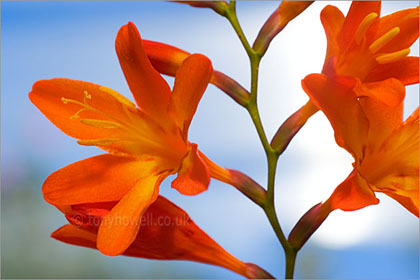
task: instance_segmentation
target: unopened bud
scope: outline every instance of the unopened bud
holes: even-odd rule
[[[327,202],[317,204],[314,206],[303,215],[292,230],[289,236],[288,240],[291,245],[297,250],[299,250],[319,227],[324,221],[332,211],[329,201],[325,201]]]
[[[276,10],[269,18],[265,23],[261,29],[253,45],[253,49],[262,56],[264,55],[269,45],[274,37],[285,28],[286,25],[297,16],[313,3],[313,1],[282,1],[280,5]]]
[[[261,206],[265,203],[266,197],[266,190],[263,188],[256,182],[248,176],[241,172],[236,170],[228,169],[230,176],[231,184],[237,189],[257,204]]]
[[[242,106],[246,106],[247,103],[250,95],[248,91],[242,87],[239,83],[234,80],[226,75],[218,71],[214,71],[210,83],[214,84],[217,87],[224,92],[239,104]]]
[[[153,67],[160,73],[171,76],[175,76],[178,69],[182,63],[182,62],[191,54],[183,50],[167,44],[146,40],[143,40],[143,45],[146,53]],[[228,76],[218,71],[214,71],[212,76],[210,82],[220,89],[242,106],[245,106],[249,98],[249,94],[247,90],[243,88],[240,84]]]
[[[275,153],[281,154],[287,147],[290,142],[297,133],[303,126],[310,117],[318,111],[318,108],[309,100],[304,106],[290,116],[280,127],[273,138],[271,142],[271,147],[277,152]]]
[[[246,263],[246,277],[249,279],[276,279],[276,278],[266,271],[257,265],[256,265],[252,263]]]
[[[194,7],[205,8],[210,8],[214,10],[217,13],[223,16],[224,16],[228,8],[228,4],[224,1],[173,1],[179,3],[188,4]]]

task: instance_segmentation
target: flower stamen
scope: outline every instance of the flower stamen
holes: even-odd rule
[[[113,138],[108,138],[96,139],[92,139],[78,140],[77,143],[81,145],[88,146],[102,146],[109,145],[117,143],[121,139],[120,138]]]
[[[410,53],[410,49],[408,48],[402,50],[390,53],[382,54],[377,57],[376,56],[376,61],[380,64],[385,64],[394,62],[399,60],[405,57]]]
[[[356,44],[358,44],[359,45],[364,37],[367,31],[374,21],[378,16],[378,14],[373,12],[373,13],[368,14],[362,21],[359,26],[355,34],[355,37],[354,37]]]
[[[116,122],[104,120],[94,119],[80,119],[80,122],[86,125],[94,127],[105,128],[119,128],[121,127],[120,124],[116,123]],[[83,108],[82,110],[84,110]]]
[[[391,41],[396,36],[397,36],[400,31],[400,28],[398,27],[394,27],[396,28],[393,28],[389,31],[380,37],[376,40],[369,46],[369,50],[374,54]]]

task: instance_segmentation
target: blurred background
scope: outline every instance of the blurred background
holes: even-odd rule
[[[118,29],[130,20],[136,24],[143,38],[168,43],[191,52],[203,53],[212,60],[214,68],[229,75],[248,88],[250,80],[248,59],[237,38],[226,20],[209,9],[198,9],[185,5],[167,2],[106,1],[32,2],[1,1],[1,12],[1,268],[1,278],[239,278],[236,274],[221,268],[197,263],[178,261],[157,261],[124,257],[106,257],[95,250],[67,245],[51,239],[49,234],[67,222],[62,214],[44,201],[41,192],[42,183],[50,173],[73,162],[101,153],[98,148],[78,146],[76,141],[60,132],[29,102],[28,93],[36,80],[63,77],[88,81],[113,88],[132,100],[115,53],[114,42]],[[419,220],[388,197],[378,194],[381,203],[355,212],[335,211],[314,235],[298,255],[296,278],[419,278]],[[213,181],[208,191],[194,197],[183,196],[170,187],[170,177],[161,187],[161,193],[187,211],[195,222],[226,249],[241,260],[256,263],[278,277],[284,276],[284,256],[280,245],[262,211],[230,186]],[[277,176],[276,206],[283,229],[287,234],[300,216],[315,204],[327,198],[333,190],[351,171],[352,156],[335,144],[331,127],[323,114],[317,113],[298,134],[280,159]],[[329,3],[322,1],[313,4],[274,39],[261,65],[259,104],[264,125],[270,139],[283,121],[308,100],[300,86],[300,81],[306,74],[320,72],[326,48],[325,38],[318,14]],[[265,155],[247,113],[222,92],[210,85],[201,102],[190,129],[190,141],[198,143],[202,151],[221,166],[241,170],[265,186],[266,178]],[[239,19],[250,41],[254,40],[260,28],[280,2],[245,1],[237,3]],[[405,117],[419,105],[419,87],[408,86]],[[384,1],[383,14],[419,5],[417,1]],[[351,2],[332,2],[346,13]],[[412,54],[418,55],[418,41],[412,48]],[[173,78],[166,78],[172,86]]]

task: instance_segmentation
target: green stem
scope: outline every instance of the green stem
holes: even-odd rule
[[[297,252],[287,240],[283,232],[276,213],[274,203],[274,194],[276,169],[279,155],[276,152],[272,147],[269,142],[262,124],[258,108],[257,101],[259,66],[262,56],[256,52],[249,43],[239,23],[236,13],[236,1],[230,1],[228,10],[225,15],[234,29],[247,53],[250,61],[251,71],[251,84],[250,97],[245,106],[252,120],[264,149],[267,158],[268,172],[267,190],[266,199],[263,205],[263,209],[276,235],[284,250],[286,257],[286,279],[292,279]]]
[[[293,279],[294,275],[295,262],[298,251],[296,249],[292,248],[290,248],[289,251],[286,251],[286,267],[285,278],[288,279]]]

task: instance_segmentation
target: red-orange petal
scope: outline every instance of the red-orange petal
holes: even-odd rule
[[[207,190],[208,186],[210,182],[210,176],[209,171],[207,166],[203,160],[198,153],[197,146],[196,144],[190,144],[189,150],[182,163],[182,165],[178,173],[178,177],[172,182],[172,188],[176,189],[181,193],[185,195],[195,195]]]
[[[129,247],[136,237],[141,225],[141,219],[144,213],[150,205],[156,200],[159,190],[159,184],[166,176],[160,177],[162,176],[150,174],[152,175],[140,179],[135,185],[112,209],[102,220],[101,224],[98,231],[97,247],[103,254],[113,256],[120,255]]]
[[[182,62],[191,54],[183,50],[173,46],[158,42],[146,40],[143,40],[144,49],[150,61],[156,70],[161,73],[167,75],[171,76],[175,76],[177,71]]]
[[[70,224],[68,224],[61,227],[52,233],[51,237],[62,242],[74,245],[96,249],[96,240],[97,234],[92,232],[87,231],[82,229],[77,226]]]
[[[321,74],[313,74],[306,76],[302,82],[302,87],[316,106],[323,111],[329,120],[335,132],[335,137],[337,144],[349,151],[358,159],[362,159],[363,149],[367,141],[369,125],[368,121],[361,108],[356,96],[351,87],[343,85],[336,80]]]
[[[354,88],[355,93],[359,97],[368,97],[373,98],[379,101],[388,106],[392,106],[393,107],[397,106],[403,102],[405,95],[405,88],[403,84],[397,79],[393,78],[388,79],[376,82],[364,83],[358,82]]]
[[[60,78],[37,81],[33,86],[32,91],[28,94],[31,101],[49,120],[67,135],[80,139],[85,139],[106,138],[118,136],[122,133],[117,127],[113,129],[83,124],[80,119],[91,119],[120,122],[128,119],[126,112],[132,113],[134,118],[136,108],[134,104],[129,100],[111,89],[87,82]],[[75,117],[76,113],[84,108],[84,103],[95,109],[102,113],[96,113],[91,110],[86,110],[82,111]],[[78,102],[83,105],[76,104],[72,101]]]
[[[381,1],[353,1],[347,14],[341,31],[338,37],[338,44],[343,52],[350,44],[353,40],[354,35],[360,24],[367,15],[371,13],[375,13],[380,15],[381,5]]]
[[[385,193],[396,200],[411,212],[418,216],[419,207],[419,113],[418,108],[409,118],[396,129],[392,133],[381,146],[379,151],[367,157],[363,163],[361,170],[366,178],[371,184],[373,190]]]
[[[387,79],[392,78],[398,79],[405,85],[409,85],[419,83],[419,57],[406,57],[396,62],[385,64],[378,64],[372,71],[365,79],[364,82],[376,82]]]
[[[120,64],[132,93],[139,107],[145,112],[150,115],[161,119],[166,111],[170,97],[171,92],[169,87],[166,82],[155,69],[150,62],[145,52],[140,35],[136,27],[133,23],[129,22],[120,29],[117,35],[115,45]]]
[[[174,86],[168,109],[169,114],[171,115],[186,138],[189,126],[198,106],[199,102],[205,91],[213,73],[211,62],[207,57],[199,54],[193,54],[183,61],[176,74]]]
[[[379,48],[378,53],[389,53],[397,51],[408,48],[418,39],[419,35],[419,7],[415,8],[407,9],[399,11],[381,18],[380,18],[377,32],[375,38],[378,38],[386,33],[390,30],[395,27],[399,27],[400,31],[390,42],[380,49]]]
[[[52,204],[59,205],[70,205],[83,203],[119,200],[134,186],[139,179],[154,171],[156,164],[153,159],[143,160],[136,158],[115,156],[115,155],[104,154],[79,161],[69,165],[56,171],[49,176],[44,183],[42,190],[46,201]]]
[[[205,263],[224,267],[248,278],[274,278],[258,266],[240,261],[227,252],[196,225],[190,218],[186,212],[162,196],[158,196],[157,200],[149,207],[143,217],[142,225],[136,238],[132,244],[123,254],[128,256],[152,259],[169,260],[187,260]],[[93,222],[89,228],[79,228],[73,225],[67,225],[59,229],[52,234],[52,237],[58,240],[69,244],[93,248],[96,248],[96,233],[98,225]],[[109,210],[113,205],[102,205],[88,205],[77,207],[75,215],[83,216],[90,215],[86,220],[95,222],[96,218],[101,219]],[[98,216],[92,216],[91,213],[106,213]]]
[[[328,200],[330,203],[332,209],[340,209],[344,211],[352,211],[360,209],[370,205],[378,204],[379,202],[371,188],[369,186],[365,179],[360,176],[357,170],[353,170],[353,172],[335,189],[333,193]]]
[[[339,48],[337,40],[338,35],[343,26],[345,18],[341,11],[335,6],[327,5],[321,12],[320,18],[324,28],[327,40],[327,51],[325,61],[332,57],[338,55],[339,51]]]

